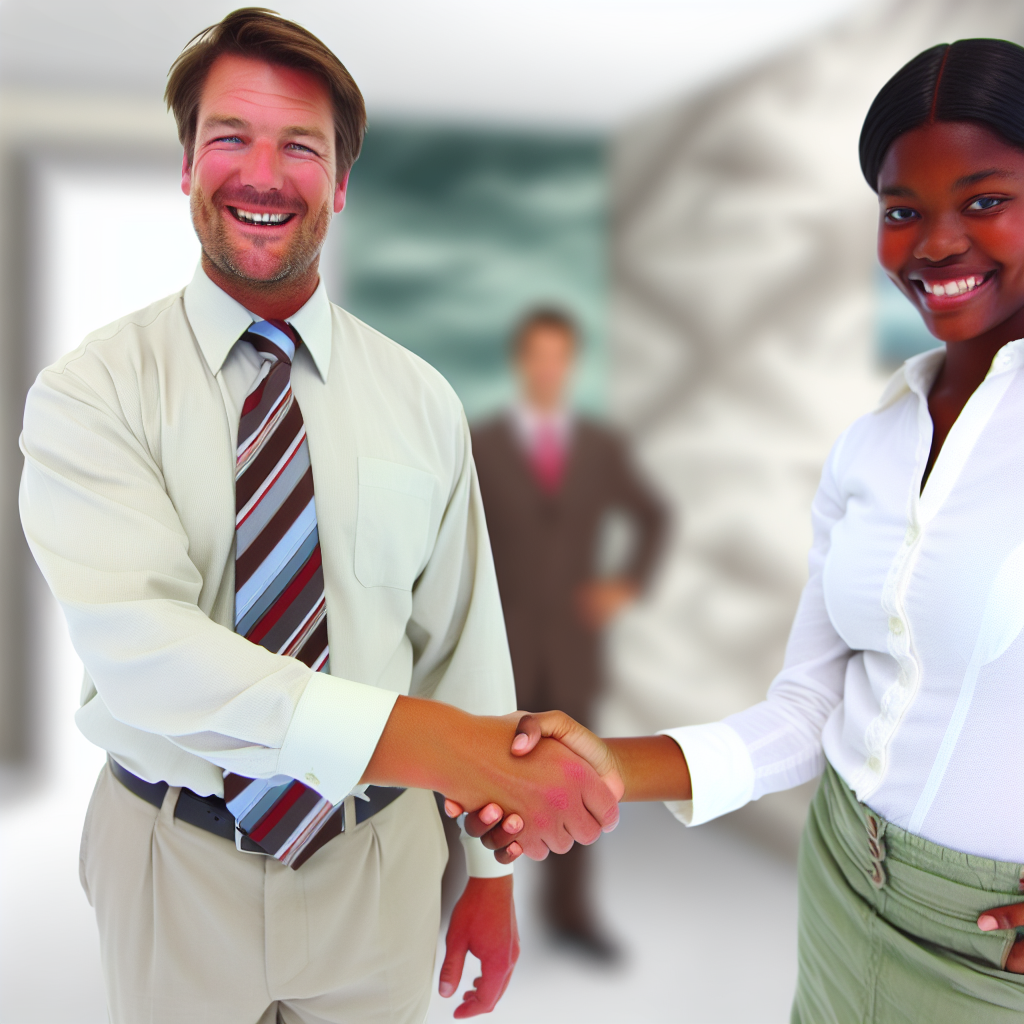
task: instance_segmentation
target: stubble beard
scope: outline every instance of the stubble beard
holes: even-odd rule
[[[302,215],[300,226],[286,249],[270,272],[255,275],[244,267],[244,259],[229,239],[223,219],[231,214],[222,212],[215,193],[212,202],[197,185],[190,195],[191,217],[203,254],[221,273],[236,278],[257,289],[273,290],[280,285],[303,277],[318,257],[326,239],[332,213],[330,204],[326,201],[312,220]],[[262,239],[257,236],[252,243],[253,248],[264,249],[270,239]]]

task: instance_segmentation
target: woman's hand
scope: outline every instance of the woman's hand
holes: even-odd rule
[[[983,932],[1024,927],[1024,901],[1014,904],[1006,905],[986,911],[980,915],[977,921],[978,926]],[[1011,948],[1005,967],[1008,972],[1024,974],[1024,939],[1019,939]]]
[[[561,711],[550,711],[539,714],[527,714],[520,718],[511,748],[514,755],[523,756],[531,752],[542,738],[556,739],[590,764],[608,787],[616,801],[621,800],[625,788],[619,765],[610,747],[601,739]]]
[[[543,737],[557,740],[591,765],[616,799],[621,799],[625,788],[619,766],[611,749],[593,733],[562,712],[554,711],[535,715],[527,714],[520,717],[511,748],[513,754],[520,757],[529,754]],[[510,863],[522,855],[522,847],[514,838],[524,827],[523,819],[516,813],[505,815],[501,807],[493,802],[474,813],[468,814],[465,823],[466,834],[481,838],[486,847],[495,851],[495,858],[502,863]],[[445,800],[445,809],[450,817],[456,817],[464,811],[455,801]]]

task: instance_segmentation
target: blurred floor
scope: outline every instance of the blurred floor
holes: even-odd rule
[[[620,828],[598,842],[597,886],[604,924],[628,954],[622,968],[595,967],[547,944],[533,904],[539,881],[538,865],[528,862],[517,867],[516,890],[522,949],[520,962],[504,998],[488,1020],[501,1024],[768,1024],[787,1021],[796,977],[796,863],[762,849],[729,822],[717,822],[689,831],[675,821],[661,805],[623,805]],[[444,1001],[435,992],[427,1024],[449,1020],[460,995]],[[463,988],[478,974],[476,960],[464,971]],[[438,969],[443,955],[443,941],[439,946]]]
[[[528,862],[517,869],[517,897],[523,953],[504,1000],[489,1019],[498,1024],[634,1024],[740,1022],[768,1024],[787,1020],[795,976],[796,865],[754,843],[728,820],[686,831],[659,805],[624,806],[621,826],[598,844],[597,877],[603,920],[629,954],[622,969],[596,969],[547,945],[534,908],[538,866]],[[92,913],[77,880],[79,830],[103,754],[84,741],[73,724],[79,668],[62,627],[55,622],[48,647],[54,678],[64,680],[42,713],[52,742],[51,773],[43,789],[19,800],[12,799],[8,779],[0,815],[0,1024],[99,1024],[107,1020],[99,971],[98,946]],[[449,1020],[459,997],[447,1001],[435,996],[428,1019],[432,1023]],[[475,975],[475,961],[463,977],[469,983]]]

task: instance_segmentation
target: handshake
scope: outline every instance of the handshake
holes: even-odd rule
[[[517,725],[509,752],[515,757],[527,757],[545,740],[558,742],[565,750],[542,748],[541,755],[554,758],[569,786],[549,787],[542,795],[551,806],[542,808],[532,819],[533,828],[528,828],[529,812],[508,811],[493,801],[466,815],[465,828],[468,835],[478,837],[501,864],[509,864],[524,853],[534,860],[543,860],[549,852],[566,853],[574,842],[591,844],[604,832],[610,832],[619,822],[618,803],[626,793],[621,769],[609,745],[561,711],[549,711],[541,715],[515,713],[507,717]],[[449,817],[457,818],[466,808],[447,797],[443,805]],[[575,799],[575,790],[578,783],[579,797]]]
[[[618,822],[617,803],[624,798],[625,787],[620,766],[609,745],[565,714],[556,711],[537,715],[515,713],[506,717],[517,725],[509,753],[518,758],[528,757],[543,741],[556,741],[563,749],[544,744],[539,755],[558,766],[565,783],[546,787],[540,795],[547,804],[531,817],[528,811],[507,811],[495,801],[467,814],[464,826],[468,835],[479,837],[500,863],[509,864],[524,853],[534,860],[544,859],[549,852],[566,853],[575,841],[586,845],[595,842],[601,833],[613,830]],[[451,817],[458,817],[466,809],[452,798],[445,798],[445,811]]]
[[[618,801],[690,800],[690,775],[680,747],[666,735],[602,740],[562,712],[478,717],[437,701],[402,696],[398,699],[361,781],[372,784],[424,788],[445,794],[447,812],[454,817],[467,810],[466,831],[479,837],[501,863],[510,863],[522,854],[539,861],[551,852],[566,853],[575,842],[589,845],[618,824]]]

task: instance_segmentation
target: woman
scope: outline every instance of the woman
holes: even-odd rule
[[[1019,753],[1024,727],[1024,395],[1024,219],[1024,49],[1003,40],[964,40],[926,50],[899,71],[876,96],[859,139],[862,170],[880,200],[878,259],[944,346],[909,360],[890,383],[877,409],[849,427],[830,453],[812,509],[814,535],[809,578],[796,614],[784,666],[764,702],[716,724],[669,730],[662,736],[602,742],[557,712],[522,720],[514,752],[526,754],[541,734],[557,736],[589,759],[625,799],[665,799],[686,824],[699,824],[770,792],[800,784],[825,771],[803,835],[800,860],[799,973],[793,1021],[1019,1021],[1024,1009],[1024,940],[1014,943],[1024,915],[1021,899],[1024,856],[1024,776]],[[486,836],[505,861],[523,852],[512,837],[521,823],[513,814]],[[493,805],[475,817],[478,832],[501,815]]]

